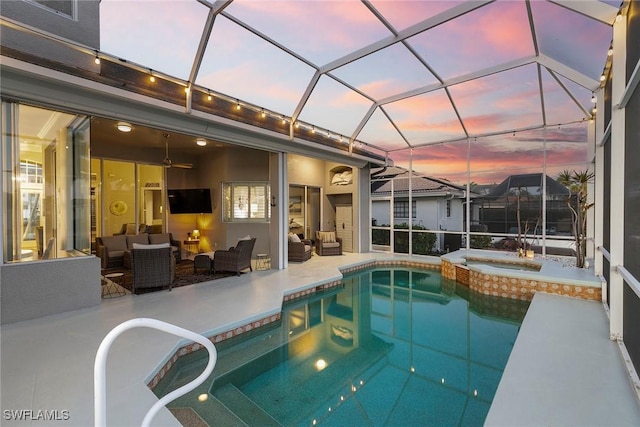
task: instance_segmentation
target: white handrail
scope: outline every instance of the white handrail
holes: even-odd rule
[[[105,336],[98,349],[94,366],[94,400],[95,412],[94,423],[96,427],[106,427],[106,362],[108,353],[112,344],[121,333],[127,330],[138,327],[148,327],[186,338],[201,344],[206,348],[209,354],[209,361],[204,371],[195,379],[189,383],[169,393],[155,403],[149,410],[142,421],[141,426],[147,427],[160,408],[177,398],[193,390],[207,379],[213,370],[217,359],[217,351],[212,342],[203,336],[188,330],[159,320],[147,318],[136,318],[124,322],[114,328]]]

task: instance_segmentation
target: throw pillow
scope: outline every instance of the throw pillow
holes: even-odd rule
[[[249,235],[246,236],[239,239],[240,240],[251,240],[251,236]]]
[[[301,241],[301,240],[298,235],[294,234],[291,234],[289,237],[290,242],[295,243],[300,243]]]
[[[321,232],[321,238],[322,242],[327,243],[335,243],[336,241],[336,239],[335,232]]]

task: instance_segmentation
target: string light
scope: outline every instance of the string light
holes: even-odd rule
[[[592,93],[591,102],[595,104],[597,101],[597,99],[594,93],[593,95]]]
[[[98,65],[101,62],[99,57],[98,55],[98,51],[96,51],[95,56],[94,62]]]
[[[151,83],[154,83],[156,80],[154,74],[153,76],[153,72],[150,68],[149,70],[150,75],[149,79]]]
[[[212,100],[212,96],[210,91],[208,91],[208,93],[207,100],[210,101]]]
[[[241,110],[241,106],[239,100],[237,100],[236,109],[236,110],[240,111],[238,110]]]
[[[266,114],[263,108],[261,111],[261,117],[264,118],[266,117]]]

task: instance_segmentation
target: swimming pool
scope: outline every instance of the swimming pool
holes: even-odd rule
[[[527,302],[478,294],[450,280],[443,280],[439,272],[400,268],[378,268],[345,275],[342,286],[284,306],[280,322],[236,341],[218,345],[219,359],[211,378],[193,392],[170,404],[171,410],[182,417],[198,418],[211,425],[238,425],[241,419],[248,425],[310,426],[315,425],[369,425],[392,426],[423,425],[482,425],[528,306]],[[199,351],[179,359],[154,390],[160,396],[198,376],[206,362],[207,355]]]

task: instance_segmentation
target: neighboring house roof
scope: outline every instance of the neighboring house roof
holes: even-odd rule
[[[533,173],[529,174],[522,174],[512,175],[508,177],[494,188],[484,198],[498,198],[507,196],[512,188],[539,188],[542,193],[543,176],[546,176],[546,190],[548,195],[567,195],[570,193],[567,188],[552,178],[541,173]]]
[[[391,166],[372,170],[371,176],[371,197],[381,197],[391,195],[392,185],[392,178],[400,178],[393,180],[393,190],[396,195],[409,192],[409,170],[395,166]],[[414,171],[411,176],[411,189],[414,197],[434,197],[452,195],[458,198],[465,197],[465,187],[448,182],[448,181],[427,176]]]

